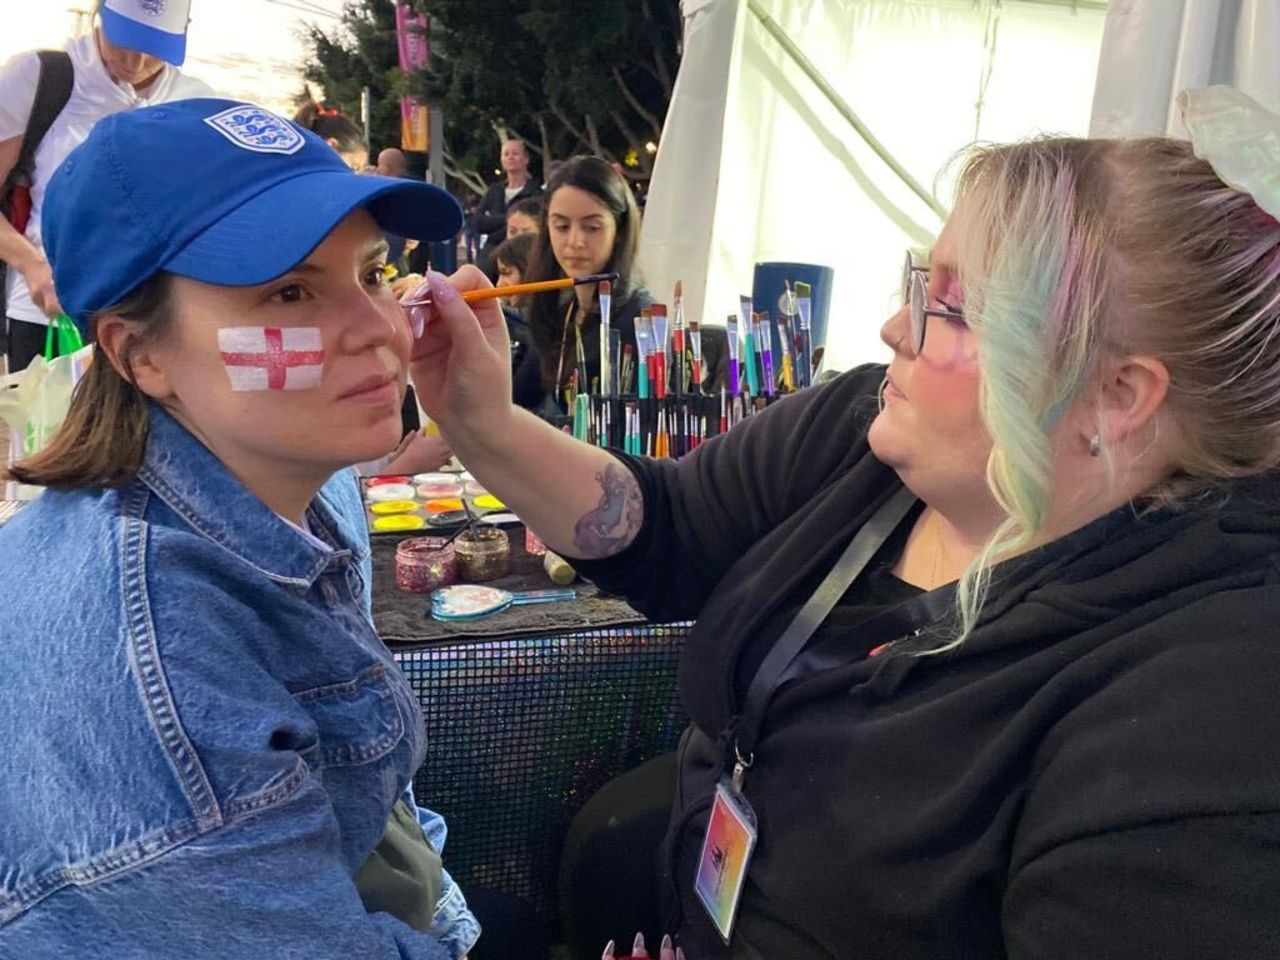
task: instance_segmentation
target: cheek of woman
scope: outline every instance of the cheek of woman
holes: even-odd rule
[[[890,385],[884,393],[884,408],[873,424],[869,437],[873,451],[884,461],[895,467],[973,459],[984,460],[984,455],[970,453],[989,446],[979,412],[979,384],[975,337],[970,330],[945,329],[930,327],[922,355],[891,366],[888,372]]]

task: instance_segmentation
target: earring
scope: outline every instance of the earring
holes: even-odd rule
[[[1101,440],[1100,435],[1096,434],[1089,440],[1089,455],[1096,458],[1101,455]]]

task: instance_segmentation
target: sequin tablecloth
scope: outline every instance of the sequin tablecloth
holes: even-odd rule
[[[570,820],[590,796],[613,777],[675,747],[686,720],[676,690],[676,670],[690,624],[648,624],[620,600],[604,597],[579,581],[580,600],[508,612],[476,622],[443,624],[423,617],[426,598],[398,592],[394,585],[394,540],[374,539],[374,605],[376,622],[419,697],[427,730],[428,755],[414,783],[418,801],[442,813],[450,824],[444,863],[463,888],[496,890],[525,901],[549,931],[554,923],[560,853]],[[495,584],[507,589],[539,589],[549,586],[538,559],[513,549],[513,576]],[[537,618],[504,619],[530,610]],[[513,548],[523,544],[523,532],[515,531]]]

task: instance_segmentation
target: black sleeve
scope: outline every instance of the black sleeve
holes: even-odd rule
[[[1107,644],[1071,671],[1070,690],[1056,685],[1038,692],[1042,702],[1066,694],[1071,706],[1042,738],[1016,838],[1003,908],[1005,934],[1010,960],[1075,960],[1086,956],[1117,960],[1201,960],[1208,957],[1280,957],[1280,716],[1274,694],[1280,687],[1280,653],[1276,649],[1274,587],[1264,586],[1220,592]]]
[[[544,392],[542,387],[539,354],[531,341],[526,346],[513,378],[513,402],[522,408],[536,412],[542,409]]]
[[[719,437],[713,438],[679,461],[647,459],[614,454],[637,478],[644,500],[644,519],[640,533],[626,550],[610,559],[573,561],[579,572],[603,588],[621,595],[649,618],[661,622],[694,617],[722,576],[752,545],[812,497],[815,492],[866,451],[864,434],[876,410],[876,391],[885,369],[879,365],[851,371],[823,386],[812,388],[780,401]]]
[[[505,227],[506,212],[505,195],[505,188],[501,182],[490,187],[486,192],[471,219],[471,225],[474,230],[480,233],[491,234]]]

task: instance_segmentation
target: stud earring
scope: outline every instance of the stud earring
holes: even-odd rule
[[[1100,435],[1096,434],[1090,439],[1089,446],[1089,455],[1096,458],[1101,455],[1101,442]]]

